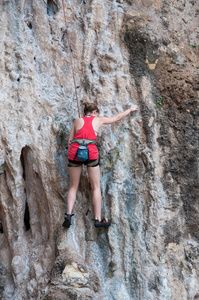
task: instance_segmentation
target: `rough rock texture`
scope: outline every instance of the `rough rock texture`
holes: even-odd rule
[[[94,228],[92,218],[91,189],[84,169],[74,211],[73,227],[65,231],[62,226],[65,204],[68,187],[67,138],[73,121],[78,118],[61,0],[48,0],[49,14],[43,0],[1,0],[0,5],[1,16],[0,21],[0,129],[0,299],[140,299],[144,300],[165,299],[199,299],[199,245],[198,139],[199,55],[198,43],[199,37],[198,25],[199,5],[198,0],[133,0],[85,0],[64,1],[72,52],[78,97],[82,105],[83,99],[98,103],[102,115],[110,116],[122,111],[132,102],[139,105],[141,111],[113,126],[107,126],[100,133],[101,173],[101,182],[103,202],[103,215],[113,221],[109,231]]]

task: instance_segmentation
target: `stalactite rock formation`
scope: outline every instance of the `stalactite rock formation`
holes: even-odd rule
[[[102,215],[113,222],[108,230],[95,228],[93,222],[92,194],[85,167],[83,171],[75,205],[72,225],[68,230],[62,227],[69,181],[67,161],[67,140],[73,122],[78,116],[62,4],[62,0],[46,0],[47,6],[43,0],[1,0],[0,5],[0,47],[1,51],[0,64],[0,299],[118,299],[126,300],[137,299],[145,300],[164,299],[199,299],[199,258],[198,127],[199,67],[198,28],[199,2],[195,0],[149,0],[145,1],[115,0],[64,0],[67,25],[71,46],[78,98],[82,109],[84,101],[95,102],[99,107],[101,115],[111,116],[124,110],[132,103],[139,105],[139,111],[130,115],[117,124],[104,126],[99,135],[101,164]]]

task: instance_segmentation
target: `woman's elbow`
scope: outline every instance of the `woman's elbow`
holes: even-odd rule
[[[121,120],[122,118],[123,117],[119,114],[114,118],[116,118],[115,122],[117,122]]]

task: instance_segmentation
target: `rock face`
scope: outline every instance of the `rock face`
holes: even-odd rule
[[[140,111],[114,125],[103,128],[100,134],[101,174],[101,183],[103,203],[102,212],[105,217],[113,221],[108,231],[94,228],[92,218],[91,191],[87,175],[84,168],[74,210],[75,215],[72,226],[67,230],[62,228],[66,198],[69,183],[67,161],[67,139],[73,121],[78,117],[61,0],[47,0],[48,9],[43,1],[29,0],[1,0],[0,5],[0,47],[1,51],[0,64],[0,299],[143,299],[199,299],[199,252],[198,127],[199,67],[198,30],[199,2],[195,0],[146,0],[112,0],[64,1],[76,80],[77,92],[81,107],[84,100],[97,103],[102,115],[111,116],[120,112],[132,102],[140,106]]]

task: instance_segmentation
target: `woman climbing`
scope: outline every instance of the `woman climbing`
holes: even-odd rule
[[[80,177],[82,169],[82,164],[86,165],[93,194],[92,199],[94,210],[95,220],[94,227],[107,227],[111,225],[110,222],[101,219],[101,200],[100,177],[99,159],[98,150],[96,145],[97,139],[97,135],[102,125],[112,124],[117,122],[124,118],[132,112],[138,110],[138,106],[133,105],[128,109],[117,115],[112,117],[99,117],[99,110],[97,106],[93,103],[84,103],[84,117],[80,118],[75,121],[73,125],[69,136],[68,145],[68,161],[70,180],[70,188],[68,193],[67,202],[67,211],[63,225],[63,227],[69,228],[71,224],[71,220],[73,207],[75,203],[77,191],[79,185]],[[84,157],[85,152],[88,153],[88,157],[81,158],[81,153]],[[79,148],[83,148],[82,150]]]

